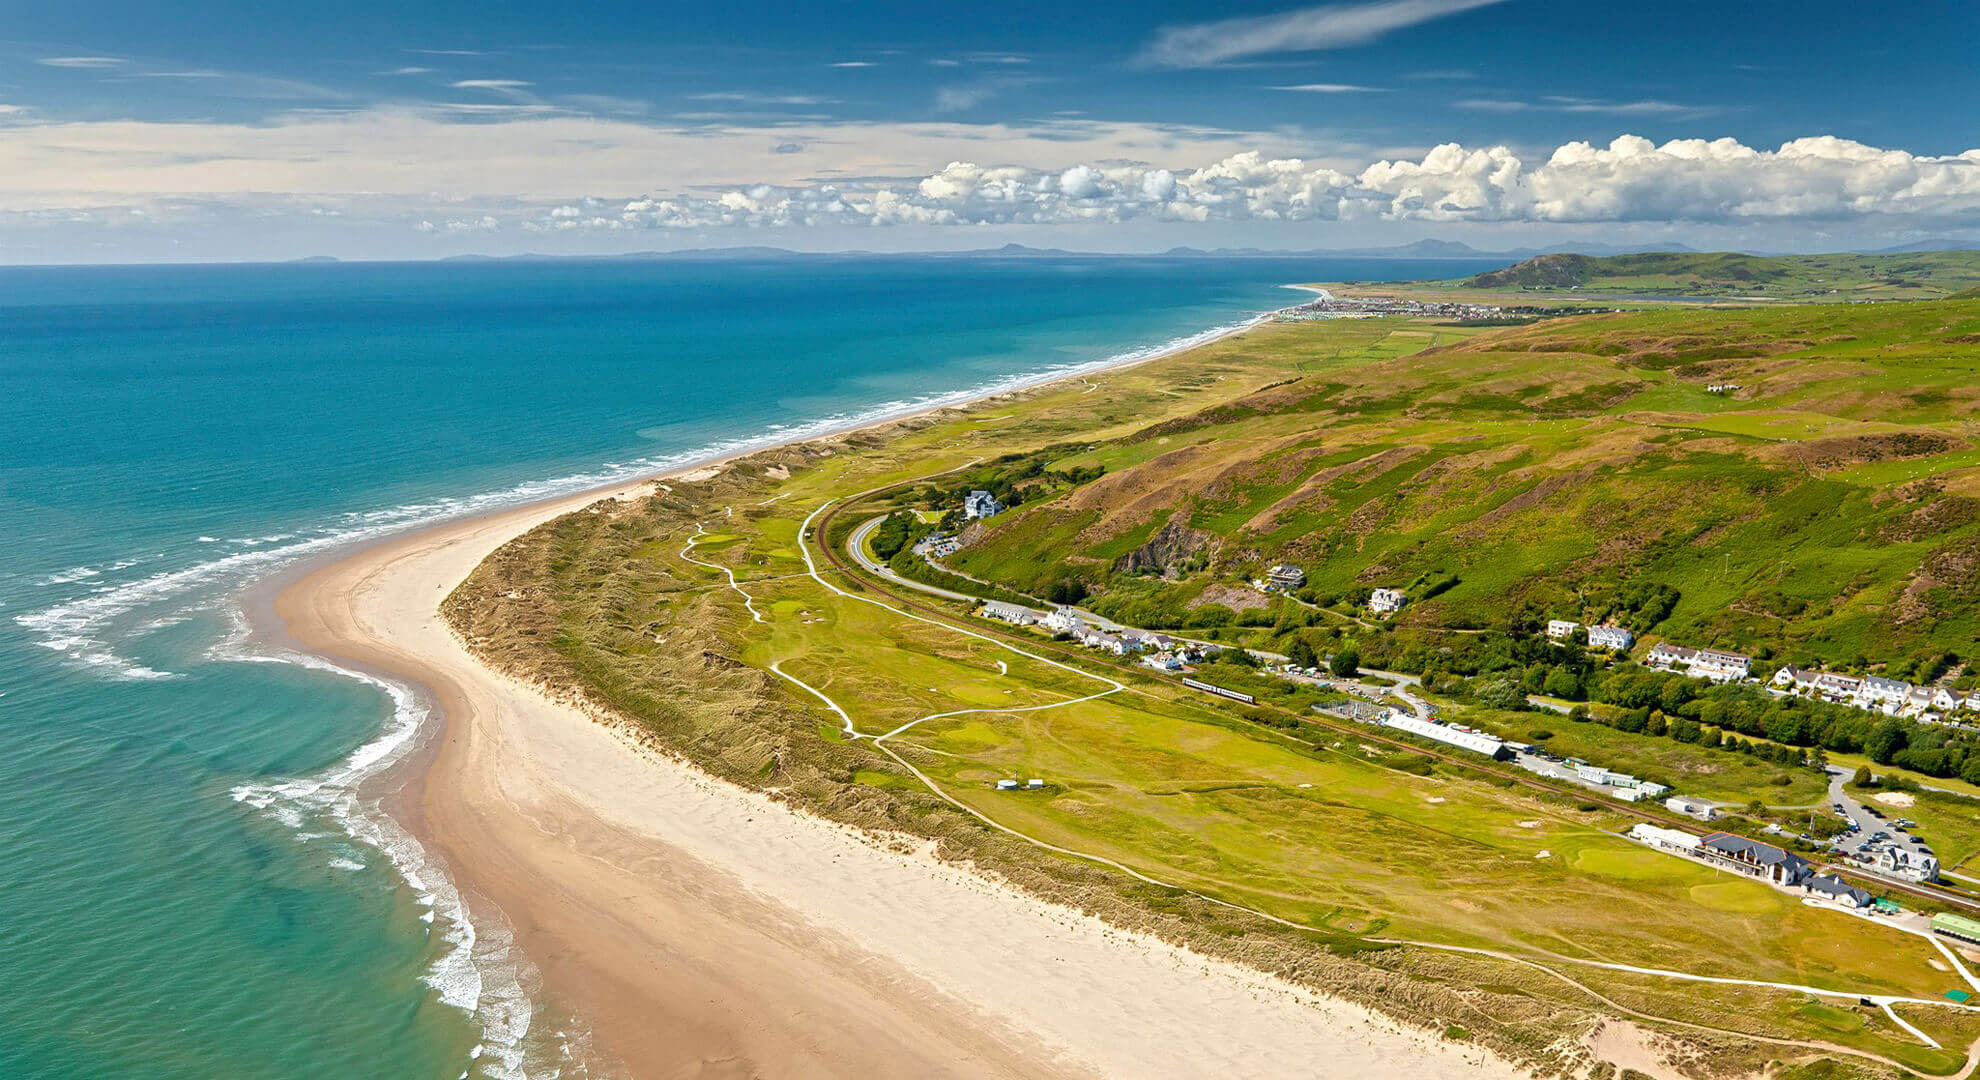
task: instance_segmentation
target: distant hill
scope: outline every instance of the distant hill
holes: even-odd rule
[[[1462,284],[1477,289],[1553,292],[1571,291],[1614,295],[1759,296],[1804,299],[1830,296],[1867,299],[1932,298],[1980,285],[1980,251],[1947,251],[1880,254],[1847,254],[1762,256],[1739,253],[1653,252],[1600,257],[1571,253],[1553,253],[1530,258],[1505,268],[1476,275]]]

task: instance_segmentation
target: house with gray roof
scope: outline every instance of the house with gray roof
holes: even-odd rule
[[[1809,861],[1782,848],[1725,832],[1713,832],[1701,838],[1699,852],[1713,863],[1784,886],[1799,885],[1812,875],[1813,867]]]
[[[1875,898],[1868,891],[1852,885],[1831,875],[1815,875],[1804,884],[1805,891],[1855,909],[1869,908],[1873,903]]]

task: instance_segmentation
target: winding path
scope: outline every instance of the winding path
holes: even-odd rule
[[[822,576],[811,549],[815,521],[838,500],[827,500],[808,514],[799,527],[798,544],[809,577],[837,597],[869,604],[901,617],[946,629],[1078,676],[1106,684],[1108,688],[1089,695],[1035,706],[961,709],[924,715],[878,735],[861,731],[847,710],[821,689],[771,663],[769,670],[817,699],[841,720],[841,731],[850,738],[867,740],[915,777],[936,797],[996,830],[1046,851],[1108,867],[1142,882],[1186,894],[1206,902],[1301,931],[1312,931],[1312,926],[1154,877],[1108,857],[1051,843],[1004,824],[956,798],[891,747],[886,741],[930,720],[975,713],[1011,713],[1041,711],[1093,700],[1131,689],[1119,680],[1026,650],[1010,642],[943,619],[933,618],[843,589]],[[1872,1052],[1820,1041],[1778,1038],[1663,1017],[1629,1008],[1562,972],[1529,957],[1493,949],[1392,938],[1368,938],[1370,942],[1490,957],[1538,969],[1624,1014],[1658,1023],[1875,1061],[1920,1076],[1933,1076]],[[1936,1050],[1944,1047],[1893,1011],[1896,1004],[1932,1005],[1980,1013],[1980,1006],[1898,995],[1869,994],[1795,984],[1704,975],[1544,953],[1550,961],[1680,981],[1756,987],[1829,998],[1870,1000],[1882,1009],[1896,1025]],[[723,574],[756,623],[768,622],[729,567],[696,558],[690,553],[706,531],[700,523],[680,552],[682,560]],[[1978,1041],[1952,1080],[1967,1080],[1980,1064]],[[887,579],[926,591],[943,592],[890,574]],[[858,564],[873,569],[861,550],[848,543]],[[1975,980],[1954,954],[1954,966],[1970,983]],[[1398,685],[1395,691],[1415,708],[1421,704]],[[1402,684],[1413,683],[1413,677],[1394,675]],[[979,598],[954,595],[974,603]],[[1934,938],[1941,951],[1951,953]]]

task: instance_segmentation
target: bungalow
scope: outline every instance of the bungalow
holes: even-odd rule
[[[1368,604],[1370,610],[1378,614],[1389,614],[1399,610],[1405,605],[1407,599],[1402,590],[1390,588],[1376,588],[1371,594]]]
[[[963,503],[963,510],[966,517],[973,519],[988,518],[1002,512],[1004,508],[988,491],[974,490],[967,494]]]
[[[1610,649],[1618,651],[1625,651],[1633,645],[1634,638],[1632,632],[1625,628],[1611,624],[1604,624],[1588,628],[1589,647],[1597,649]]]
[[[1818,895],[1853,909],[1869,908],[1874,902],[1874,897],[1866,890],[1851,885],[1831,875],[1817,875],[1807,880],[1804,886],[1805,892]]]
[[[1637,823],[1631,827],[1628,833],[1630,838],[1657,848],[1684,854],[1696,854],[1700,842],[1698,837],[1684,831],[1666,828],[1646,823]]]
[[[1281,591],[1295,591],[1304,585],[1306,578],[1304,570],[1296,566],[1282,564],[1272,566],[1267,570],[1266,580],[1269,585]]]
[[[1034,611],[1023,606],[999,601],[985,601],[980,613],[984,617],[1016,625],[1033,625],[1038,621]]]
[[[1147,655],[1142,658],[1142,662],[1147,666],[1159,671],[1170,672],[1179,672],[1185,670],[1186,666],[1180,657],[1173,653],[1167,652],[1160,652]]]
[[[1718,811],[1713,805],[1697,800],[1674,796],[1664,800],[1663,805],[1671,811],[1707,821],[1715,819]]]
[[[1812,865],[1806,859],[1773,845],[1722,832],[1713,832],[1700,840],[1699,852],[1715,863],[1777,884],[1789,886],[1798,885],[1812,873]]]
[[[1547,638],[1555,640],[1567,640],[1572,638],[1580,624],[1574,621],[1554,619],[1549,621],[1546,631]]]

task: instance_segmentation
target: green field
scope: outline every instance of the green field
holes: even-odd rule
[[[1787,256],[1758,256],[1739,253],[1646,253],[1605,257],[1564,254],[1542,255],[1500,270],[1483,273],[1461,283],[1466,289],[1528,293],[1618,296],[1726,297],[1808,301],[1937,298],[1980,286],[1980,252],[1958,251],[1875,255],[1843,254]]]
[[[1552,1063],[1614,1001],[1664,1028],[1717,1070],[1826,1057],[1819,1047],[1742,1041],[1742,1034],[1840,1045],[1875,1076],[1897,1063],[1945,1074],[1961,1064],[1852,1003],[1860,992],[1935,998],[1960,984],[1927,942],[1623,840],[1627,817],[1514,785],[1502,775],[1400,755],[1353,732],[1276,722],[1190,694],[1153,674],[1111,669],[1128,688],[1095,699],[1104,681],[999,647],[959,605],[919,620],[820,587],[799,553],[841,541],[862,515],[909,503],[936,476],[1049,450],[1054,468],[1103,464],[1107,472],[1001,515],[953,562],[970,573],[1036,591],[1072,573],[1159,607],[1296,551],[1321,590],[1349,588],[1379,574],[1461,579],[1402,620],[1425,635],[1458,614],[1485,621],[1604,594],[1618,578],[1667,574],[1682,587],[1672,633],[1776,635],[1782,649],[1913,647],[1970,632],[1972,613],[1951,600],[1908,625],[1860,609],[1891,598],[1937,546],[1972,536],[1967,525],[1898,542],[1878,530],[1956,491],[1958,468],[1941,469],[1941,489],[1905,501],[1851,472],[1884,461],[1793,455],[1846,423],[1876,434],[1927,428],[1965,439],[1973,349],[1941,340],[1980,330],[1980,303],[1852,309],[1743,312],[1720,336],[1744,337],[1766,356],[1673,361],[1616,345],[1698,332],[1697,311],[1584,319],[1495,333],[1399,320],[1282,324],[1100,379],[1106,393],[1051,387],[987,403],[994,427],[954,411],[827,443],[767,451],[663,496],[558,520],[499,552],[447,604],[450,618],[493,662],[579,688],[706,769],[850,823],[935,837],[943,850],[1043,895],[1470,1037],[1527,1060]],[[1506,714],[1499,723],[1548,726],[1560,749],[1728,797],[1808,797],[1814,780],[1749,758],[1540,714]],[[1782,560],[1851,587],[1849,603],[1760,623],[1731,603]],[[1766,392],[1751,405],[1704,394],[1689,363],[1727,364]],[[1869,402],[1862,385],[1897,386],[1900,371],[1935,397],[1910,421]],[[1601,963],[1836,989],[1835,997],[1625,973]],[[1150,546],[1204,558],[1175,576],[1116,572],[1117,560]],[[800,522],[827,503],[899,483],[823,530],[801,538]],[[693,557],[732,568],[766,620],[753,620],[723,576],[680,557],[701,523]],[[771,665],[843,706],[863,739]],[[1295,609],[1346,635],[1372,634],[1346,616]],[[1685,523],[1680,543],[1611,543]],[[1005,777],[1044,778],[1044,790],[997,791]],[[1980,1036],[1965,1012],[1930,1030]],[[837,586],[873,598],[857,576],[826,569]],[[1778,336],[1839,338],[1852,337],[1782,351]],[[1730,568],[1740,544],[1765,546]],[[1041,635],[1026,650],[1058,658]]]

